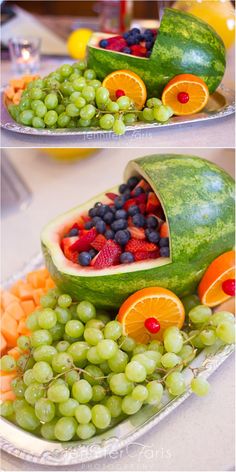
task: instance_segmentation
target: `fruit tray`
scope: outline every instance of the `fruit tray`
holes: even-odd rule
[[[234,91],[221,85],[210,97],[207,105],[202,112],[193,115],[183,116],[175,116],[165,123],[156,123],[139,122],[129,126],[126,126],[126,132],[131,132],[135,133],[142,130],[155,129],[159,127],[166,127],[182,125],[197,122],[202,122],[225,117],[234,113],[235,111]],[[108,131],[97,128],[85,128],[71,129],[67,128],[55,129],[37,129],[30,127],[21,125],[15,122],[10,116],[4,103],[3,91],[2,89],[1,102],[1,127],[7,130],[27,135],[58,136],[69,136],[76,135],[80,136],[88,134],[91,136],[103,135],[105,136],[113,133],[112,131]]]
[[[169,394],[164,394],[161,406],[155,406],[147,405],[134,415],[109,430],[86,441],[80,442],[61,443],[42,439],[28,433],[19,428],[5,419],[1,418],[0,423],[2,434],[0,437],[0,443],[2,450],[22,459],[31,462],[50,466],[80,464],[107,456],[135,442],[144,434],[154,427],[188,398],[191,394],[189,389],[185,393],[173,399]],[[224,348],[215,346],[206,348],[191,363],[192,368],[196,367],[201,369],[203,378],[208,378],[230,355],[233,351],[233,345],[228,345]],[[19,273],[7,280],[3,286],[6,288],[13,284],[16,280],[25,276],[28,272],[38,268],[43,264],[42,254],[39,254]],[[191,373],[189,367],[183,371],[186,382],[191,378]]]

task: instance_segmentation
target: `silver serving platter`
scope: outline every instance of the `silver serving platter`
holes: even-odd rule
[[[63,443],[45,440],[23,430],[5,419],[1,418],[0,423],[1,432],[0,441],[1,448],[8,453],[27,461],[43,465],[54,466],[61,466],[86,463],[112,454],[129,445],[136,442],[140,437],[154,427],[181,404],[191,395],[191,391],[187,390],[183,395],[174,398],[165,393],[163,399],[162,403],[159,407],[147,405],[134,415],[124,420],[120,423],[105,432],[98,435],[86,441]],[[201,374],[204,378],[208,378],[230,355],[233,351],[233,345],[224,347],[216,346],[204,349],[194,360],[191,364],[191,368],[201,368]],[[13,284],[16,280],[25,276],[28,272],[40,267],[44,264],[41,254],[37,256],[19,273],[7,280],[3,287],[6,288]],[[192,373],[188,367],[183,372],[188,385],[192,377]]]
[[[234,92],[223,85],[221,85],[210,97],[206,106],[202,112],[193,115],[181,116],[175,116],[165,123],[152,123],[138,122],[133,125],[126,126],[126,133],[131,132],[137,132],[141,130],[153,129],[187,124],[197,122],[209,121],[210,120],[222,118],[230,115],[235,112],[235,107]],[[113,132],[100,129],[101,128],[81,128],[71,129],[67,128],[55,129],[37,129],[19,124],[14,121],[8,112],[4,102],[3,93],[2,89],[1,102],[1,127],[7,130],[14,132],[28,135],[45,136],[80,136],[89,135],[89,138],[95,137],[99,135],[105,136],[113,134]]]

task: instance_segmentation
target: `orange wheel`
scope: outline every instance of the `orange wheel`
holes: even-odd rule
[[[147,93],[145,84],[139,76],[133,72],[129,70],[118,70],[109,74],[103,81],[102,85],[108,89],[110,93],[110,97],[113,101],[117,99],[116,91],[122,91],[127,96],[134,101],[137,108],[141,110],[143,108],[147,98]]]
[[[160,287],[153,287],[140,290],[132,295],[121,305],[117,319],[122,323],[124,334],[133,337],[137,342],[146,344],[153,339],[162,339],[163,331],[170,326],[174,325],[180,328],[183,326],[185,315],[184,307],[181,301],[174,293],[167,289]]]
[[[168,83],[164,89],[162,96],[162,101],[164,105],[171,107],[175,115],[188,115],[196,113],[202,110],[207,103],[209,97],[209,93],[208,88],[204,81],[200,77],[190,74],[181,74],[176,76]]]
[[[225,282],[231,280],[235,280],[235,251],[232,250],[222,254],[218,257],[210,264],[205,273],[199,285],[198,289],[198,293],[201,303],[205,304],[211,307],[216,306],[230,298],[230,294],[225,292],[222,288],[222,283],[225,288]]]

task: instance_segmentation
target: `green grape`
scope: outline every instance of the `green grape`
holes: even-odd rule
[[[96,89],[96,102],[99,107],[107,104],[107,103],[109,99],[109,90],[104,87],[100,87]]]
[[[66,106],[66,113],[68,116],[73,118],[74,117],[78,117],[80,113],[79,109],[78,109],[74,103],[71,103]]]
[[[95,91],[93,87],[86,85],[87,86],[83,87],[82,92],[81,91],[82,96],[86,101],[88,103],[93,102],[95,98]]]
[[[104,337],[108,339],[117,340],[122,334],[122,326],[119,322],[114,320],[107,323],[104,330]]]
[[[86,120],[90,120],[94,117],[96,113],[96,109],[93,105],[89,104],[88,104],[80,110],[80,116],[81,118]]]
[[[150,359],[151,359],[155,361],[157,367],[161,367],[161,358],[162,356],[160,352],[156,351],[154,351],[148,350],[144,352],[144,355]]]
[[[227,344],[233,344],[235,341],[235,326],[232,322],[226,321],[222,321],[216,328],[216,333],[217,337]]]
[[[159,404],[161,401],[163,394],[163,388],[162,384],[154,380],[145,385],[148,391],[148,395],[146,401],[145,399],[145,403],[150,404]]]
[[[136,361],[142,365],[145,369],[148,376],[149,375],[153,373],[156,367],[156,361],[150,358],[148,358],[145,354],[147,353],[140,353],[142,354],[138,354],[132,357],[132,361]]]
[[[36,401],[37,401],[45,395],[45,390],[43,385],[37,382],[33,382],[27,387],[24,394],[25,398],[26,401],[31,405],[35,405]]]
[[[78,122],[78,125],[81,127],[90,127],[91,125],[91,120],[87,120],[80,118]]]
[[[59,116],[61,114],[65,111],[65,106],[63,104],[59,104],[56,108],[55,110]]]
[[[119,373],[117,374],[113,374],[111,378],[110,379],[109,385],[112,392],[117,395],[124,396],[129,394],[133,390],[134,384],[128,379],[124,373]]]
[[[137,385],[133,390],[131,395],[133,399],[139,401],[143,402],[144,401],[148,398],[148,393],[149,393],[147,388],[143,385]]]
[[[177,353],[182,349],[183,345],[183,339],[179,329],[175,326],[171,326],[165,330],[163,335],[164,339],[164,346],[167,352],[170,352]]]
[[[91,423],[87,423],[89,424],[79,424],[79,425],[76,432],[79,438],[83,440],[89,439],[90,438],[95,435],[96,431],[96,430],[95,426]]]
[[[61,294],[58,299],[58,305],[62,308],[66,308],[70,307],[72,303],[72,299],[70,295],[66,294]]]
[[[105,397],[106,395],[106,391],[104,387],[100,385],[94,385],[92,388],[92,393],[93,391],[92,397],[92,401],[96,403],[98,403],[102,401]]]
[[[64,325],[60,323],[56,323],[56,325],[52,328],[49,331],[52,337],[53,341],[57,341],[61,339],[63,337],[64,333]]]
[[[74,69],[74,72],[70,75],[69,79],[71,83],[72,82],[82,76],[82,72],[77,69]]]
[[[32,125],[32,121],[34,116],[34,112],[32,110],[28,109],[27,111],[27,109],[23,111],[20,114],[19,118],[21,123],[28,126]]]
[[[101,87],[101,81],[96,79],[93,79],[89,81],[89,85],[93,87],[95,89],[97,89]]]
[[[23,376],[23,380],[25,384],[25,385],[29,386],[30,384],[34,383],[36,379],[35,379],[33,371],[33,369],[29,369],[25,371]]]
[[[78,317],[81,321],[85,323],[91,319],[96,318],[96,310],[93,304],[87,301],[81,301],[77,306],[77,313]]]
[[[65,372],[64,379],[65,377],[65,382],[71,387],[74,383],[80,379],[80,377],[79,372],[78,372],[75,370],[70,370],[69,372]]]
[[[116,119],[113,126],[113,132],[118,135],[122,135],[124,134],[126,130],[125,125],[121,118],[117,119]]]
[[[133,351],[136,346],[136,341],[132,338],[128,336],[122,336],[119,341],[120,341],[119,347],[123,349],[122,350],[129,353]]]
[[[56,93],[48,93],[50,94],[46,95],[44,102],[48,110],[52,110],[56,108],[58,104],[58,100],[57,95]]]
[[[39,100],[41,99],[43,95],[43,91],[39,88],[33,88],[31,89],[29,94],[31,99],[34,100]]]
[[[87,358],[87,354],[89,349],[89,345],[85,342],[81,341],[77,341],[70,345],[67,352],[71,355],[75,364],[77,364],[86,360]]]
[[[108,361],[105,361],[101,363],[100,366],[101,371],[102,369],[103,374],[107,375],[108,374],[111,372],[110,365],[109,367]],[[111,362],[111,359],[110,360]]]
[[[21,398],[23,399],[15,399],[13,402],[13,409],[15,412],[19,409],[21,409],[26,406],[28,406],[28,404],[25,399]]]
[[[221,311],[213,314],[210,318],[209,323],[214,326],[218,326],[220,323],[225,321],[234,323],[235,318],[233,314],[229,312],[225,311]]]
[[[167,107],[163,105],[162,105],[158,107],[153,109],[153,114],[156,121],[163,123],[161,122],[166,122],[173,114],[173,112],[170,107]]]
[[[96,318],[104,323],[105,326],[109,321],[111,321],[111,319],[108,313],[106,313],[103,311],[97,311],[97,315]]]
[[[166,384],[169,391],[172,395],[176,396],[182,394],[186,389],[185,383],[183,375],[179,372],[173,372],[169,374],[166,379]]]
[[[80,338],[83,335],[84,331],[84,325],[81,321],[77,320],[71,320],[67,322],[65,326],[65,332],[68,336],[76,338]]]
[[[44,119],[44,121],[47,126],[51,127],[55,124],[56,124],[58,118],[58,114],[54,111],[56,110],[50,110],[45,114]]]
[[[4,417],[8,417],[14,414],[13,402],[10,400],[4,400],[0,405],[0,415]]]
[[[32,347],[37,348],[38,346],[45,345],[50,345],[52,342],[52,336],[48,330],[44,330],[42,329],[40,330],[34,331],[31,336],[31,343]]]
[[[164,347],[162,342],[157,340],[153,340],[153,342],[152,340],[148,346],[148,350],[151,350],[159,352],[160,352],[162,355],[164,351]]]
[[[52,359],[52,366],[54,371],[58,373],[62,373],[70,369],[73,365],[73,357],[67,352],[60,352],[56,354],[55,354]]]
[[[34,431],[40,424],[40,420],[36,417],[34,409],[30,406],[26,406],[21,409],[16,410],[16,421],[19,426],[28,431]]]
[[[22,98],[19,104],[19,106],[18,108],[20,112],[24,110],[29,109],[35,110],[35,104],[37,107],[37,103],[44,103],[39,100],[32,100],[32,102],[29,98],[25,97],[27,98]],[[8,110],[11,112],[11,108],[9,106]]]
[[[40,117],[36,116],[34,118],[33,116],[32,125],[35,129],[36,128],[42,129],[40,128],[45,128],[45,124],[43,120]]]
[[[124,121],[125,125],[131,125],[137,121],[137,117],[135,113],[126,113],[124,116]]]
[[[38,363],[37,361],[33,367],[33,374],[35,378],[36,381],[40,383],[46,383],[50,381],[53,377],[53,371],[50,365],[44,361],[39,361]]]
[[[62,383],[57,383],[53,381],[49,387],[47,392],[47,396],[52,402],[57,403],[61,403],[68,400],[70,396],[70,391],[69,389],[64,382]]]
[[[128,110],[130,108],[131,102],[129,97],[125,96],[122,96],[118,98],[116,102],[118,105],[120,110]]]
[[[75,417],[79,424],[87,424],[91,421],[92,417],[91,410],[88,405],[78,405],[75,411]]]
[[[133,352],[133,355],[144,353],[147,350],[147,346],[143,344],[138,344],[135,348]]]
[[[81,96],[82,97],[78,97],[76,101],[74,102],[76,106],[78,109],[82,109],[84,108],[86,104],[86,100]]]
[[[14,358],[12,356],[8,355],[4,355],[1,359],[0,362],[0,366],[1,370],[6,372],[10,372],[16,369],[16,362]]]
[[[201,332],[200,337],[201,340],[205,346],[210,346],[216,343],[217,337],[214,330],[212,329],[206,328]]]
[[[161,359],[161,364],[162,364],[164,368],[169,369],[174,367],[178,364],[180,363],[180,357],[175,354],[171,352],[168,352],[162,356]]]
[[[138,400],[136,400],[131,396],[133,395],[128,395],[123,398],[121,407],[123,412],[128,415],[132,415],[134,414],[141,409],[142,405],[142,401]]]
[[[79,97],[80,99],[81,94],[82,93],[78,91],[74,91],[70,96],[70,102],[75,103],[76,103],[76,101]]]
[[[93,328],[102,330],[105,326],[105,325],[101,320],[97,319],[92,319],[88,321],[85,326],[86,330],[88,328]]]
[[[47,440],[55,440],[56,438],[54,433],[56,422],[57,424],[58,418],[54,418],[51,422],[46,423],[41,426],[41,430],[40,431],[43,438]]]
[[[18,399],[19,398],[24,398],[24,395],[26,390],[26,386],[22,379],[18,378],[14,378],[11,382],[11,388]]]
[[[136,361],[132,361],[128,363],[125,369],[125,374],[128,379],[134,382],[143,382],[146,378],[146,370],[144,366],[138,362]]]
[[[183,361],[187,360],[188,363],[192,361],[194,359],[195,355],[194,350],[192,346],[186,344],[182,347],[181,351],[179,351],[178,355]]]
[[[104,114],[101,118],[100,117],[99,124],[102,129],[108,130],[112,129],[114,124],[115,120],[114,116],[110,114]]]
[[[92,69],[87,69],[86,71],[85,69],[84,76],[86,80],[92,80],[96,78],[96,74],[94,70]]]
[[[97,352],[99,356],[100,356],[102,360],[107,360],[111,358],[115,355],[118,350],[118,346],[116,342],[112,340],[108,339],[104,339],[98,343],[96,347]]]
[[[54,308],[56,304],[56,299],[53,295],[48,292],[46,294],[42,295],[40,299],[40,303],[43,308]]]
[[[192,308],[196,307],[200,303],[199,298],[197,295],[196,296],[195,294],[186,296],[182,299],[182,303],[183,303],[185,309],[185,313],[188,314]]]
[[[43,88],[44,86],[44,84],[43,79],[39,79],[41,78],[34,80],[34,87],[37,88]]]
[[[74,383],[72,387],[72,394],[75,399],[80,403],[87,403],[91,400],[92,396],[92,388],[90,384],[90,383],[83,379],[81,379]]]
[[[210,386],[207,380],[201,377],[195,377],[191,382],[191,388],[194,393],[199,396],[204,396],[208,394]]]
[[[25,370],[30,368],[33,367],[34,363],[35,363],[33,358],[27,353],[27,354],[25,353],[20,356],[17,361],[17,366],[21,371],[25,371]]]
[[[103,334],[101,330],[94,328],[86,328],[84,332],[84,338],[90,345],[94,346],[98,344],[99,342],[103,340]]]
[[[109,410],[106,406],[102,405],[97,405],[93,406],[91,411],[92,413],[92,421],[96,428],[100,429],[104,429],[108,427],[111,421],[111,415]]]
[[[69,349],[70,343],[68,341],[64,340],[63,341],[59,341],[56,346],[56,350],[59,352],[63,352],[67,351],[68,347]]]
[[[38,323],[41,328],[46,330],[50,329],[56,325],[57,321],[57,316],[55,312],[52,308],[44,308],[38,315]]]
[[[84,77],[78,77],[80,78],[76,78],[72,83],[73,88],[75,91],[79,91],[81,92],[86,85],[86,81]]]
[[[59,69],[58,71],[61,76],[66,78],[70,76],[73,72],[73,69],[71,65],[67,64],[63,64]]]
[[[48,399],[44,398],[42,398],[35,402],[35,413],[38,419],[43,422],[45,423],[49,422],[54,418],[55,414],[55,406],[53,402]]]
[[[105,405],[108,409],[110,413],[112,418],[117,418],[122,412],[121,406],[122,404],[122,400],[120,397],[113,395],[109,397],[108,398],[105,402]]]
[[[30,314],[26,320],[26,327],[31,331],[36,331],[40,330],[40,328],[38,322],[38,314],[39,314],[41,310],[36,310]],[[32,339],[32,335],[31,333],[31,337]],[[31,345],[32,347],[32,343],[31,341]]]
[[[71,417],[61,417],[57,422],[54,431],[55,437],[60,441],[69,441],[72,439],[76,432],[77,427],[77,423],[75,419]]]
[[[81,71],[84,71],[86,69],[87,65],[86,61],[82,60],[77,61],[79,62],[74,63],[72,67],[73,67]]]
[[[151,98],[147,100],[146,105],[148,108],[152,108],[161,106],[162,104],[161,100],[157,98]]]
[[[19,106],[13,104],[9,105],[8,110],[11,116],[16,120],[20,109],[20,111],[21,111],[20,107],[22,102],[22,112],[24,109],[28,109],[30,106],[30,101],[27,99],[23,100],[22,98]],[[26,105],[24,108],[23,103],[26,103]]]
[[[33,350],[33,355],[35,362],[44,361],[48,363],[51,364],[53,356],[57,353],[57,351],[54,346],[48,345],[42,345]]]
[[[59,411],[61,415],[67,417],[71,417],[75,416],[76,409],[78,408],[79,404],[76,399],[70,398],[66,401],[61,403],[59,403]]]
[[[69,310],[68,309],[57,306],[55,309],[55,312],[57,317],[57,321],[62,324],[66,324],[67,322],[71,320],[71,314]]]
[[[70,121],[70,117],[64,112],[62,113],[58,116],[58,127],[63,128],[67,127],[67,125],[68,125]]]
[[[63,96],[65,96],[67,97],[71,95],[74,91],[75,90],[77,90],[78,89],[75,89],[74,84],[75,83],[71,84],[70,82],[64,82],[60,84],[60,91],[62,92]]]
[[[108,364],[110,368],[113,372],[118,373],[124,372],[125,369],[129,359],[127,354],[121,350],[119,348],[115,354],[115,355],[111,357],[108,361]]]
[[[149,108],[145,107],[142,112],[142,117],[144,121],[150,122],[154,121],[154,110],[151,108]]]
[[[212,313],[211,309],[208,307],[204,305],[198,305],[190,310],[189,315],[190,320],[195,324],[202,324],[208,321]]]
[[[191,338],[191,343],[192,341],[193,346],[199,349],[201,349],[205,347],[200,337],[199,330],[194,330],[189,333],[189,337]]]
[[[111,100],[107,100],[109,101],[104,103],[106,103],[106,110],[112,113],[116,113],[119,112],[119,105],[115,102]]]

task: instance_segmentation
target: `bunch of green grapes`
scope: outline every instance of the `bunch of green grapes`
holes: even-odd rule
[[[44,78],[40,78],[29,83],[27,87],[23,92],[19,105],[15,105],[11,104],[8,109],[14,120],[21,124],[39,129],[47,128],[51,129],[62,128],[100,128],[104,130],[111,130],[118,135],[125,134],[126,125],[133,124],[139,120],[143,120],[149,122],[165,122],[173,115],[172,110],[168,107],[163,106],[160,100],[154,98],[148,100],[146,106],[142,112],[136,110],[133,101],[127,96],[121,96],[115,102],[110,99],[109,92],[96,77],[94,70],[86,68],[86,64],[83,60],[72,65],[65,64]]]
[[[153,340],[146,345],[137,343],[130,337],[125,337],[122,333],[122,326],[117,320],[111,320],[107,313],[96,310],[93,304],[87,301],[73,302],[70,295],[59,293],[58,289],[52,289],[41,298],[41,308],[32,313],[27,320],[27,327],[32,332],[31,336],[21,336],[18,340],[18,347],[22,353],[17,361],[8,354],[1,358],[1,370],[8,372],[17,370],[18,374],[12,382],[12,389],[16,396],[15,401],[7,400],[1,404],[1,415],[14,422],[24,429],[35,433],[48,440],[68,441],[81,439],[85,440],[114,425],[126,415],[132,415],[139,411],[143,405],[159,405],[162,400],[164,389],[168,389],[169,395],[178,396],[184,393],[189,386],[199,397],[205,395],[209,389],[209,383],[194,368],[191,386],[187,385],[182,370],[190,364],[199,349],[217,343],[226,344],[234,342],[234,316],[226,311],[212,314],[210,308],[199,305],[192,308],[189,313],[190,326],[187,333],[173,326],[165,330],[163,341]]]

